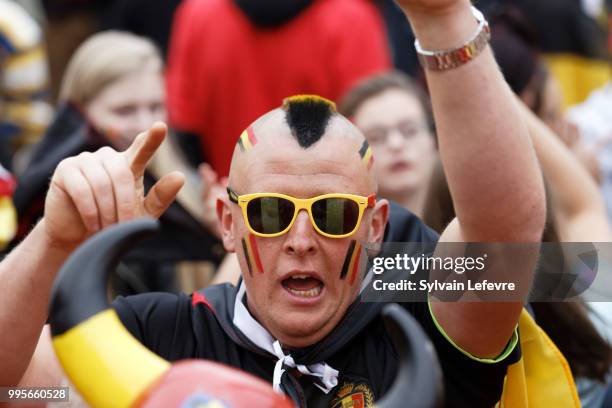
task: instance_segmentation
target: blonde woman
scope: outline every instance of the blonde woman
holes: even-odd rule
[[[18,185],[15,195],[15,203],[20,219],[20,236],[27,232],[40,216],[49,178],[57,165],[64,158],[93,151],[107,145],[119,150],[125,149],[138,133],[149,128],[155,121],[166,121],[165,95],[163,77],[163,63],[157,49],[149,40],[124,32],[110,31],[93,35],[78,48],[67,67],[60,91],[60,107],[54,122],[33,155],[32,161]],[[169,138],[147,169],[144,188],[149,188],[159,176],[173,170],[179,170],[187,175],[188,182],[178,196],[176,202],[161,219],[162,225],[161,234],[131,252],[125,260],[130,269],[121,269],[117,289],[121,294],[155,290],[176,290],[176,272],[183,270],[186,262],[206,271],[205,275],[211,275],[222,254],[220,246],[204,226],[197,171],[189,168]],[[108,222],[102,215],[99,221],[102,226]],[[110,177],[107,173],[97,177]]]

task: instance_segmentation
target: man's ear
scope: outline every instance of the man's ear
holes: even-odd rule
[[[372,243],[377,242],[382,242],[384,236],[385,230],[389,216],[389,203],[386,199],[377,200],[377,201],[372,213],[372,215],[368,242]]]
[[[227,252],[235,252],[235,243],[233,229],[233,218],[230,206],[232,205],[228,197],[218,197],[216,204],[216,210],[221,232],[221,237],[224,247]]]

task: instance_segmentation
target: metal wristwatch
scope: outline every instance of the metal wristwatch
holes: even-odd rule
[[[478,56],[487,45],[490,39],[490,28],[483,14],[479,10],[472,6],[472,12],[478,23],[478,28],[474,35],[463,45],[457,48],[440,51],[429,51],[423,49],[417,39],[415,42],[415,46],[421,66],[427,70],[440,71],[452,69],[467,63]]]

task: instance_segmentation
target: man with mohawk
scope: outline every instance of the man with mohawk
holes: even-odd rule
[[[226,250],[238,253],[243,278],[237,289],[229,285],[211,287],[191,295],[149,294],[117,299],[112,305],[129,331],[145,345],[166,359],[205,358],[236,366],[270,382],[275,389],[286,393],[300,406],[342,406],[348,390],[359,390],[364,406],[386,394],[393,380],[398,361],[381,319],[372,310],[378,305],[358,301],[362,282],[358,257],[364,244],[386,241],[435,241],[437,237],[412,216],[404,214],[385,200],[376,199],[376,181],[371,171],[371,154],[361,133],[327,101],[317,97],[288,98],[282,107],[262,116],[240,136],[233,155],[227,196],[218,203],[217,211]],[[510,90],[503,80],[488,45],[488,26],[467,0],[398,0],[414,29],[432,97],[441,154],[458,216],[438,239],[449,242],[538,242],[543,228],[545,207],[542,181],[533,149]],[[142,190],[142,170],[167,133],[164,125],[156,124],[123,153],[106,148],[63,161],[54,175],[46,201],[45,216],[28,237],[1,265],[0,282],[9,288],[0,308],[0,332],[11,326],[10,336],[3,336],[0,345],[0,360],[6,363],[0,378],[1,385],[20,383],[44,322],[51,284],[59,267],[78,244],[94,233],[110,225],[144,215],[158,217],[171,202],[183,183],[183,175],[173,173],[161,179],[146,196]],[[516,326],[523,302],[501,303],[407,303],[402,305],[420,322],[434,344],[442,365],[447,406],[491,407],[500,400],[507,366],[518,359]],[[27,372],[35,372],[46,360],[35,356]],[[516,270],[517,280],[529,280],[532,269]],[[27,322],[15,320],[25,308],[31,312]]]

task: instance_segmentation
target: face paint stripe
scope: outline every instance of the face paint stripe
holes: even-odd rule
[[[372,154],[371,153],[370,158],[367,165],[367,169],[370,170],[373,165],[374,161],[374,158]]]
[[[241,136],[242,141],[245,146],[246,150],[249,150],[253,147],[249,139],[249,136],[247,131],[244,131]]]
[[[245,239],[246,246],[248,253],[249,259],[253,268],[257,268],[257,263],[256,263],[253,249],[252,244],[250,238],[250,234],[248,239]]]
[[[249,126],[246,131],[248,136],[248,138],[252,146],[253,146],[257,143],[257,139],[251,126]]]
[[[250,260],[250,252],[246,242],[244,238],[241,239],[244,254],[246,261],[248,269],[249,275],[251,276],[253,275],[252,270],[252,268]]]
[[[373,156],[372,153],[371,148],[368,147],[368,148],[364,155],[362,159],[363,163],[369,166],[370,164],[370,160],[371,160]]]
[[[241,134],[239,138],[238,143],[244,151],[249,151],[252,147],[252,145],[249,139],[249,136],[247,131],[246,130],[241,133]]]
[[[351,285],[354,283],[359,267],[360,258],[361,252],[361,248],[359,243],[357,243],[355,250],[353,253],[352,261],[351,276],[349,282]]]
[[[365,139],[359,151],[359,154],[361,158],[364,158],[369,148],[369,144],[368,143]]]
[[[250,234],[249,233],[249,238],[250,244],[255,262],[260,273],[264,272],[257,246],[257,243],[254,235]]]
[[[350,264],[353,254],[355,248],[356,242],[355,240],[352,240],[347,251],[343,265],[340,277],[340,279],[344,279],[346,276],[349,270]]]

